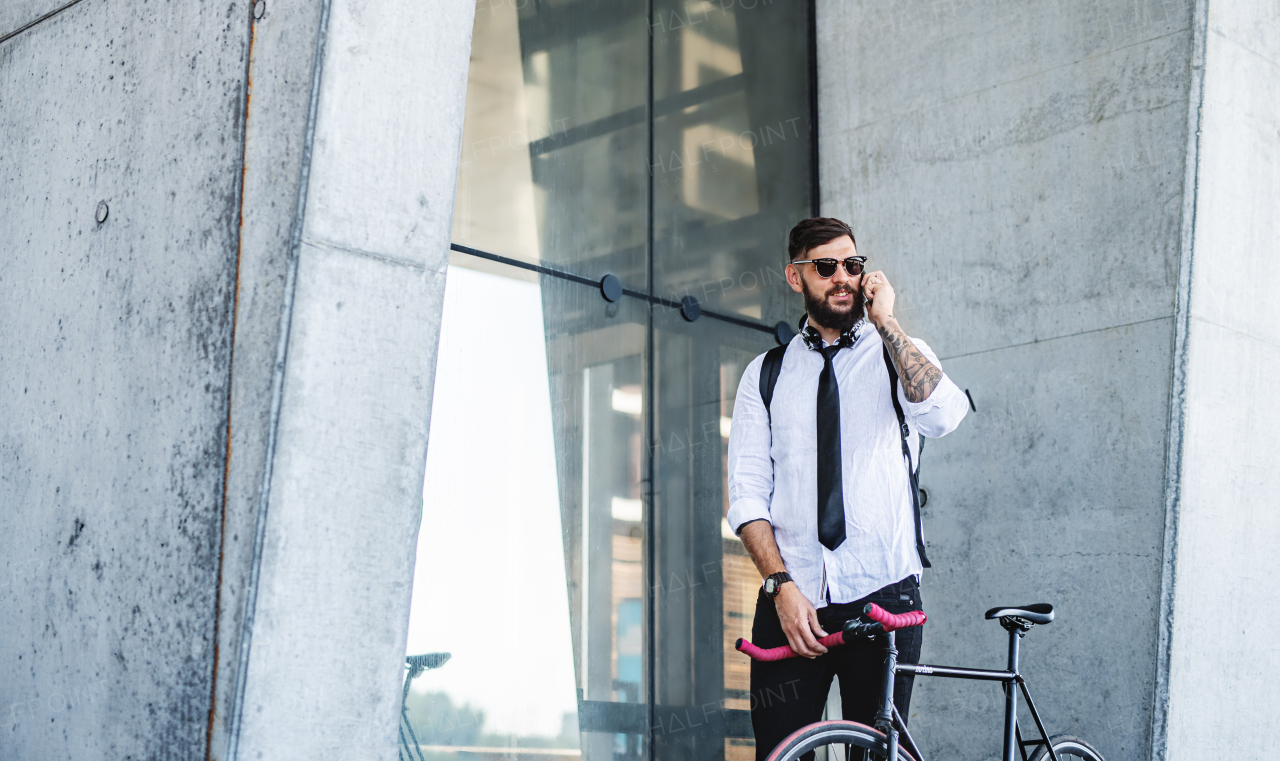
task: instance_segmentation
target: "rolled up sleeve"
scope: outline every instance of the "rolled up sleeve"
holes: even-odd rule
[[[907,398],[900,380],[897,390],[906,417],[915,431],[929,438],[938,438],[955,430],[970,410],[968,396],[943,372],[941,380],[928,397],[919,403],[912,403]],[[942,371],[941,365],[936,355],[924,341],[911,337],[914,344],[935,367]]]
[[[728,488],[730,505],[726,519],[736,533],[747,523],[757,520],[771,521],[770,507],[773,493],[774,480],[769,419],[759,392],[759,376],[763,356],[756,358],[743,373],[736,395],[728,447]]]

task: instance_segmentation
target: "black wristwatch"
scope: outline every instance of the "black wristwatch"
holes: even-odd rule
[[[772,599],[778,595],[782,584],[794,581],[787,572],[779,572],[769,576],[764,580],[763,589],[765,594]]]

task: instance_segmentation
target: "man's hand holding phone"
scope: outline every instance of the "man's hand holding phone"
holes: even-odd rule
[[[863,290],[867,318],[879,328],[883,325],[885,320],[893,317],[893,309],[896,296],[895,292],[882,271],[878,270],[873,272],[867,272],[862,275],[861,286]]]

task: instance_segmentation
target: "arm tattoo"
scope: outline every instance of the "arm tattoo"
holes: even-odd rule
[[[907,399],[913,403],[919,403],[928,398],[940,381],[942,376],[941,371],[924,357],[907,336],[895,320],[877,328],[888,349],[903,386]]]

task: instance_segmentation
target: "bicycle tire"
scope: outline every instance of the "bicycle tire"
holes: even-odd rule
[[[832,720],[815,723],[802,728],[783,740],[768,756],[767,761],[798,761],[802,755],[822,746],[834,744],[847,745],[868,750],[870,757],[882,761],[887,757],[887,739],[883,733],[869,726],[856,722],[840,720]],[[898,761],[915,761],[908,751],[900,745],[898,755]]]
[[[1075,736],[1062,734],[1057,734],[1050,737],[1050,742],[1059,759],[1082,759],[1086,761],[1104,761],[1103,756],[1087,742]],[[1042,744],[1037,746],[1036,750],[1030,757],[1031,761],[1045,761],[1052,758],[1049,753],[1048,748]]]

